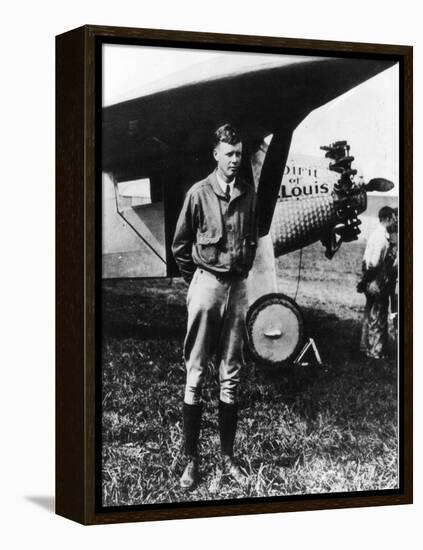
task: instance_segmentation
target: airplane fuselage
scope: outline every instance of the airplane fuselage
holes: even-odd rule
[[[138,277],[154,277],[167,275],[163,201],[152,201],[148,181],[144,179],[123,184],[114,183],[106,174],[103,179],[103,278]],[[293,155],[288,158],[284,171],[269,233],[272,239],[275,258],[323,239],[336,224],[336,197],[333,190],[338,177],[328,169],[328,162],[323,158],[301,155]],[[359,191],[351,198],[355,203],[359,214],[366,209],[366,191]]]

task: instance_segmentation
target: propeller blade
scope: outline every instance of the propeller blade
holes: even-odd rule
[[[394,184],[392,181],[382,178],[375,178],[373,179],[372,179],[364,186],[366,191],[369,192],[375,191],[382,192],[386,192],[391,190],[394,188]]]

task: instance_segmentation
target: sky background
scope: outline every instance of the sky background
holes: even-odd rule
[[[396,187],[389,194],[398,194],[399,154],[399,113],[398,64],[374,77],[311,113],[294,131],[290,153],[323,157],[320,145],[326,145],[338,140],[347,140],[351,146],[351,153],[356,159],[353,167],[360,168],[366,181],[375,177],[384,177],[393,181]],[[272,60],[275,56],[244,53],[237,53],[137,46],[107,45],[103,47],[103,104],[108,105],[137,96],[146,91],[154,91],[166,77],[185,70],[199,78],[204,61],[214,62],[213,68],[208,70],[207,76],[220,74],[230,67],[242,67],[262,61]],[[196,65],[195,70],[188,70]]]

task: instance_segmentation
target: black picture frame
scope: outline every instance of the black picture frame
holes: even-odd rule
[[[412,219],[412,73],[413,49],[409,46],[356,43],[129,28],[95,26],[89,25],[56,36],[56,262],[56,313],[56,513],[83,524],[97,524],[217,516],[403,504],[412,503],[412,430],[412,252],[413,248]],[[399,400],[400,486],[397,490],[342,494],[253,499],[246,501],[183,503],[105,509],[99,504],[100,452],[99,417],[101,413],[99,394],[101,382],[98,365],[98,336],[101,332],[101,293],[99,287],[99,252],[101,248],[101,206],[98,194],[101,160],[99,120],[101,105],[101,66],[99,62],[101,46],[106,43],[135,44],[230,51],[282,53],[348,57],[375,57],[398,60],[400,69],[400,230],[402,237],[400,272],[402,298],[400,338],[401,342]]]

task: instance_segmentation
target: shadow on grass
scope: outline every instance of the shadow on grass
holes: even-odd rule
[[[169,287],[166,291],[159,295],[144,293],[121,294],[103,289],[102,333],[104,338],[119,339],[133,338],[144,339],[162,339],[179,337],[183,340],[186,324],[186,309],[184,304],[174,300],[171,293],[173,287]]]
[[[344,319],[320,309],[304,308],[303,312],[305,320],[305,335],[314,339],[320,354],[323,365],[313,364],[305,367],[289,365],[274,368],[256,364],[256,371],[260,371],[265,382],[276,383],[282,379],[286,382],[290,378],[292,382],[296,379],[306,384],[311,383],[318,377],[329,380],[347,373],[353,369],[355,373],[365,374],[367,379],[372,378],[379,379],[396,371],[396,360],[395,345],[390,341],[389,348],[390,358],[385,361],[376,361],[370,362],[359,349],[361,322],[356,319]]]

